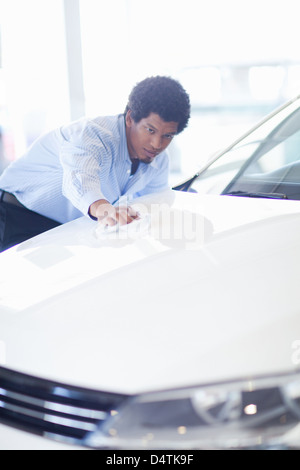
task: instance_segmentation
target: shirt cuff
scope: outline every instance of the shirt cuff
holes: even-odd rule
[[[88,216],[93,220],[98,220],[98,219],[90,214],[89,213],[89,209],[91,205],[92,204],[97,201],[101,199],[103,199],[107,200],[107,198],[101,193],[96,193],[98,194],[92,193],[85,193],[82,198],[81,202],[81,206],[82,206],[81,210],[83,214]]]

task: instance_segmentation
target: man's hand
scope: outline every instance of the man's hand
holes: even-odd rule
[[[104,200],[95,201],[90,207],[89,210],[90,214],[98,219],[98,222],[105,226],[107,225],[110,226],[116,225],[118,223],[122,225],[128,224],[135,220],[139,218],[139,214],[135,211],[129,206],[112,206],[108,201]]]

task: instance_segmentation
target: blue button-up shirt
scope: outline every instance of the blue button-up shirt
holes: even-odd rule
[[[133,198],[153,192],[161,191],[168,188],[169,159],[164,151],[150,164],[140,163],[136,173],[131,175],[131,162],[127,147],[125,128],[124,115],[117,116],[99,117],[92,119],[82,119],[48,133],[37,139],[24,155],[12,163],[3,173],[0,177],[0,188],[15,195],[21,203],[31,210],[62,223],[72,220],[88,213],[89,206],[96,200],[105,199],[113,204],[123,195]]]

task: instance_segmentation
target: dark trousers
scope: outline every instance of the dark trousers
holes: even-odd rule
[[[38,214],[24,207],[5,202],[0,199],[0,252],[1,252],[11,247],[37,235],[62,224]]]

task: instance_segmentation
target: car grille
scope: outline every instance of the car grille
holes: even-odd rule
[[[28,375],[0,367],[0,422],[14,427],[47,437],[74,444],[83,444],[87,433],[94,431],[99,425],[104,422],[112,415],[117,412],[117,408],[129,397],[125,395],[91,390],[33,377]]]

